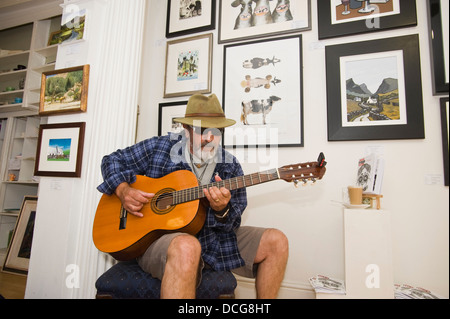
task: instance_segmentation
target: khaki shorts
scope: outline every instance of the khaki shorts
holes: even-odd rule
[[[258,265],[254,263],[257,251],[262,235],[266,229],[262,228],[246,226],[241,226],[236,232],[238,248],[241,255],[245,262],[244,266],[232,270],[235,274],[249,278],[255,278]],[[180,235],[187,235],[184,233],[174,233],[164,235],[152,244],[143,255],[137,258],[138,263],[143,270],[151,274],[152,276],[161,280],[164,274],[165,266],[167,259],[167,253],[169,245],[174,238]],[[201,278],[201,273],[206,264],[201,259],[199,266],[199,274],[198,278]]]

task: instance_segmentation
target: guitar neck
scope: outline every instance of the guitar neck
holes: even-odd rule
[[[276,180],[280,178],[277,168],[263,172],[255,173],[247,175],[240,176],[229,179],[216,182],[182,190],[176,191],[172,193],[172,204],[175,205],[195,200],[200,199],[205,197],[203,190],[212,187],[216,187],[220,188],[224,187],[231,191],[237,189],[244,188],[268,182]]]

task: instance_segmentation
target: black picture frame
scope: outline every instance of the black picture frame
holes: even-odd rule
[[[375,140],[402,139],[425,139],[424,126],[423,103],[420,62],[419,39],[418,35],[407,36],[329,46],[326,47],[327,100],[328,122],[328,141]],[[347,99],[347,87],[342,90],[341,69],[341,57],[384,52],[388,53],[393,52],[401,52],[403,58],[404,82],[406,114],[406,124],[400,125],[393,125],[385,121],[386,125],[360,126],[344,126],[342,114],[342,93],[346,94]]]
[[[263,39],[249,42],[224,45],[223,94],[222,106],[227,117],[236,121],[235,125],[225,130],[223,146],[232,148],[265,147],[304,147],[303,80],[303,46],[302,35],[298,34],[277,38]],[[244,102],[253,110],[245,116],[243,109]],[[254,80],[266,82],[265,84],[255,83]],[[266,110],[263,115],[262,109]],[[255,112],[255,108],[260,110]]]
[[[173,122],[173,119],[180,117],[184,117],[188,101],[181,101],[162,103],[159,104],[158,123],[158,136],[166,135],[170,132],[174,133],[178,133],[182,127],[182,124]],[[172,127],[174,124],[179,128]]]
[[[382,16],[378,18],[373,18],[368,14],[367,19],[335,24],[332,23],[331,1],[317,1],[318,9],[319,40],[344,36],[365,33],[382,31],[390,29],[413,26],[417,26],[417,17],[416,0],[399,0],[400,12],[401,13],[392,15]]]
[[[448,70],[448,66],[445,62],[445,54],[449,55],[445,50],[443,35],[443,23],[441,5],[441,0],[428,0],[429,30],[429,35],[431,47],[431,57],[433,77],[433,95],[444,95],[449,93],[449,85],[445,70]]]
[[[206,24],[199,25],[194,27],[189,26],[191,25],[184,26],[178,31],[171,31],[171,23],[173,23],[173,19],[171,19],[171,14],[173,9],[172,4],[174,1],[168,0],[167,10],[166,29],[166,37],[169,38],[178,37],[205,31],[214,30],[216,26],[216,0],[202,0],[203,5],[207,1],[211,12],[209,20]]]
[[[440,101],[441,124],[442,130],[442,142],[443,156],[444,172],[444,176],[445,186],[449,186],[449,129],[449,98],[447,97],[445,98],[441,98]]]

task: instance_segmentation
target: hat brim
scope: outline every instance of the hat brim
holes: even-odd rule
[[[219,117],[213,118],[215,117],[191,117],[187,118],[181,118],[173,119],[174,122],[185,124],[191,126],[193,126],[205,128],[223,128],[231,126],[235,124],[236,122],[235,120]]]

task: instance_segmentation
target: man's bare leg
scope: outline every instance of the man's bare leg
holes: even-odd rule
[[[161,286],[161,298],[180,299],[194,299],[196,291],[198,269],[201,253],[201,247],[199,242],[195,237],[188,235],[180,235],[173,239],[169,246],[167,256],[167,260]]]
[[[288,258],[289,250],[288,240],[282,232],[276,229],[268,229],[263,234],[255,259],[255,263],[259,263],[256,279],[256,284],[257,298],[262,299],[274,299],[277,297],[284,275]]]

